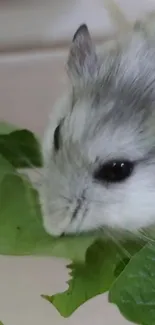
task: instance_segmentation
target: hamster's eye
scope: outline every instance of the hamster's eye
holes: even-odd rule
[[[59,124],[56,128],[54,132],[54,145],[55,151],[58,151],[60,147],[60,125],[62,124]]]
[[[94,174],[94,178],[97,180],[102,182],[103,181],[111,183],[114,183],[123,181],[130,176],[133,170],[134,166],[135,165],[131,162],[126,160],[122,161],[117,160],[115,161],[110,161],[104,164],[98,168]]]

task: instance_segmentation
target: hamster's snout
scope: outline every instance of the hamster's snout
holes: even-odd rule
[[[72,214],[72,220],[76,219],[77,214],[78,214],[81,209],[83,202],[84,204],[85,198],[83,193],[82,196],[77,199],[76,206]]]

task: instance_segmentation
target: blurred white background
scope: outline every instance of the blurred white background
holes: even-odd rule
[[[114,26],[104,6],[104,0],[80,0],[76,1],[70,0],[0,0],[0,102],[1,106],[0,115],[0,120],[4,119],[21,126],[26,127],[42,135],[48,116],[56,99],[64,91],[66,79],[64,66],[67,54],[67,47],[74,33],[79,25],[85,21],[88,25],[94,39],[98,40],[109,34],[114,33]],[[98,325],[111,325],[115,324],[124,325],[130,324],[119,314],[116,308],[108,303],[105,295],[95,298],[84,305],[68,319],[63,319],[52,306],[39,297],[43,293],[50,294],[66,288],[67,272],[65,268],[66,261],[51,258],[47,259],[25,257],[21,258],[7,257],[0,257],[0,319],[7,325],[77,325],[81,324]],[[142,16],[147,12],[155,9],[155,0],[116,0],[128,18],[132,20]]]

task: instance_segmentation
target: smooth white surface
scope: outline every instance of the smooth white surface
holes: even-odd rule
[[[28,54],[26,55],[22,54],[8,55],[1,55],[0,60],[0,95],[1,105],[0,118],[30,129],[31,129],[42,136],[50,112],[56,100],[63,92],[65,88],[66,77],[65,70],[65,64],[67,53],[63,53],[56,51],[57,52]]]
[[[61,260],[53,258],[43,258],[45,259],[26,257],[21,258],[5,257],[0,257],[0,264],[1,271],[0,280],[0,320],[4,322],[4,325],[77,325],[81,324],[86,325],[126,325],[131,324],[122,317],[116,308],[116,307],[108,303],[106,295],[99,296],[89,301],[75,312],[71,317],[66,319],[60,316],[53,306],[42,298],[39,296],[42,294],[52,294],[58,291],[65,290],[66,288],[65,282],[68,278],[66,269],[65,268],[65,262]]]

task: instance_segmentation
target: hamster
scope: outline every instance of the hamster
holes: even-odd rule
[[[43,215],[43,224],[46,231],[53,236],[60,236],[64,234],[76,234],[105,228],[135,233],[141,229],[155,224],[155,18],[150,18],[136,23],[128,31],[122,32],[113,40],[105,42],[99,52],[95,49],[88,28],[85,24],[81,25],[74,35],[69,54],[67,65],[68,74],[71,85],[70,89],[54,108],[43,139],[43,151],[44,171],[40,195],[41,204]]]

